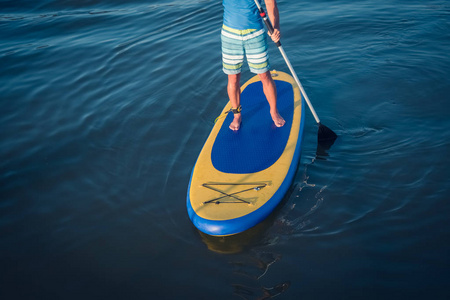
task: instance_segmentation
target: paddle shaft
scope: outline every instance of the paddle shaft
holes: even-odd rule
[[[320,120],[307,95],[290,62],[282,46],[280,41],[279,41],[274,44],[276,44],[286,63],[290,71],[301,91],[307,104],[317,123],[320,125]],[[273,27],[264,10],[258,1],[259,0],[255,0],[255,3],[257,6],[261,16],[271,36],[274,30]]]

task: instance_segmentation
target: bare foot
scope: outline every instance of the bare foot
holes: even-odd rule
[[[278,127],[282,127],[285,123],[285,121],[280,115],[278,112],[274,112],[276,113],[271,113],[271,115],[275,125]]]
[[[229,127],[231,130],[235,131],[239,130],[241,122],[242,117],[240,113],[238,114],[234,114],[234,118],[232,122]]]

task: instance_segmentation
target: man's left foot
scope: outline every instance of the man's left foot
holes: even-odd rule
[[[234,118],[232,122],[229,127],[230,129],[234,131],[238,131],[240,129],[241,121],[242,118],[240,113],[238,114],[234,114]]]

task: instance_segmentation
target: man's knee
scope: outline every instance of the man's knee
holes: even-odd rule
[[[260,79],[263,85],[265,86],[269,85],[269,86],[273,85],[273,80],[269,70],[267,72],[259,74]]]
[[[259,74],[259,76],[262,82],[269,81],[269,83],[272,79],[270,72],[271,71],[267,71],[267,72]]]
[[[239,86],[240,78],[240,74],[241,73],[237,74],[228,75],[228,85],[231,86]]]

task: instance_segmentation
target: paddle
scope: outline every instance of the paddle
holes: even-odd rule
[[[311,103],[290,62],[282,46],[280,40],[276,44],[284,59],[290,71],[301,91],[310,109],[310,110],[319,126],[318,133],[318,143],[323,145],[325,148],[329,149],[336,139],[337,135],[330,129],[321,123],[320,120]],[[272,25],[265,12],[258,1],[259,0],[255,0],[255,3],[257,6],[261,16],[270,34],[272,34],[274,30]]]

